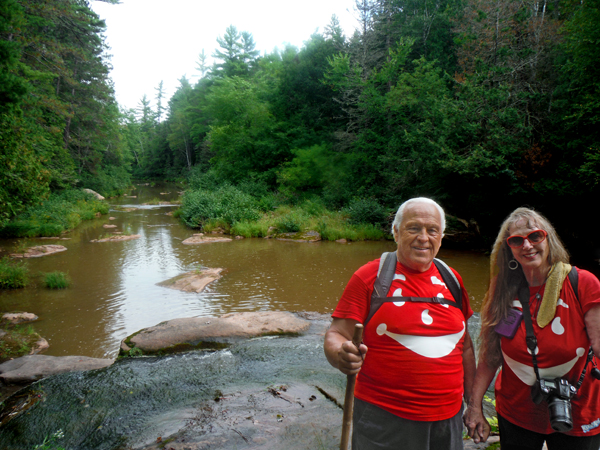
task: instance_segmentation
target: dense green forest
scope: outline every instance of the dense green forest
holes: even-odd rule
[[[251,33],[229,26],[217,40],[216,63],[209,67],[205,53],[198,56],[198,81],[182,78],[177,92],[167,100],[161,86],[141,99],[137,110],[119,111],[109,77],[110,63],[102,36],[105,26],[83,0],[0,0],[0,162],[0,225],[54,191],[76,186],[93,188],[106,195],[122,192],[131,178],[191,179],[196,187],[213,189],[226,184],[249,192],[269,192],[292,204],[310,199],[336,211],[362,199],[391,210],[409,196],[426,195],[439,200],[452,215],[477,222],[484,233],[494,234],[501,220],[515,207],[525,204],[538,208],[558,225],[565,240],[583,239],[587,250],[599,240],[573,224],[597,202],[600,172],[600,0],[356,0],[357,29],[352,36],[344,36],[335,15],[322,31],[307,37],[303,48],[290,47],[260,56]]]

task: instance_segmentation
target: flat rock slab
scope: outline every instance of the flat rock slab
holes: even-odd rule
[[[72,356],[58,357],[42,355],[29,355],[2,363],[0,366],[0,380],[7,384],[26,384],[55,374],[76,371],[84,371],[98,369],[109,366],[115,362],[111,359],[102,359],[83,356]]]
[[[3,314],[1,322],[4,323],[18,324],[22,323],[31,322],[38,320],[38,316],[32,313],[22,312],[17,312],[13,313],[7,313]]]
[[[18,253],[9,255],[14,258],[32,258],[46,256],[67,250],[67,248],[63,246],[59,245],[55,245],[49,244],[50,245],[45,245],[30,247],[23,253]]]
[[[157,285],[186,292],[194,292],[199,293],[210,283],[220,278],[220,274],[223,269],[219,268],[214,268],[198,271],[194,270],[177,276],[168,280],[156,284]]]
[[[290,385],[272,386],[267,388],[226,393],[217,401],[205,402],[195,411],[189,411],[185,420],[179,420],[186,425],[169,436],[147,436],[155,442],[141,448],[144,450],[162,450],[247,449],[273,450],[338,449],[341,433],[342,409],[326,398],[316,387],[301,383],[295,383]]]
[[[217,237],[197,236],[195,235],[191,237],[186,239],[182,243],[186,245],[190,245],[210,243],[223,242],[231,242],[232,240],[231,238],[221,237]]]
[[[254,312],[232,313],[226,314],[220,317],[205,317],[173,319],[145,329],[125,339],[121,345],[121,350],[125,352],[135,347],[146,353],[155,353],[161,351],[170,351],[174,349],[207,348],[218,348],[220,344],[226,344],[249,338],[260,336],[290,334],[299,334],[308,330],[310,322],[288,312],[272,311],[270,312]]]
[[[273,238],[277,240],[289,241],[294,242],[316,242],[321,241],[321,237],[319,233],[315,231],[308,231],[304,232],[296,232],[284,233],[267,236],[269,238]]]
[[[117,226],[118,225],[105,224],[104,223],[103,228],[116,228]]]
[[[271,450],[339,449],[341,435],[342,409],[323,394],[317,387],[299,383],[294,383],[289,385],[269,387],[261,390],[226,393],[217,401],[203,403],[196,411],[186,411],[186,415],[179,421],[186,424],[176,432],[168,436],[147,436],[156,442],[145,446],[142,450],[170,450],[243,449]],[[482,450],[499,441],[499,436],[490,436],[487,442],[476,444],[470,438],[463,441],[465,450]]]
[[[116,235],[111,237],[100,239],[96,239],[89,241],[92,242],[112,242],[123,241],[139,239],[142,235]]]

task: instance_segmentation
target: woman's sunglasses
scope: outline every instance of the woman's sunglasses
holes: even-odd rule
[[[546,238],[547,232],[543,230],[534,230],[525,236],[517,235],[509,236],[506,240],[509,247],[514,248],[519,248],[523,246],[526,238],[531,244],[537,244],[543,242]]]

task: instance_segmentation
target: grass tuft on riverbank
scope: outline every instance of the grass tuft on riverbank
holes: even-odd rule
[[[30,208],[15,218],[0,230],[0,237],[8,238],[35,237],[40,236],[44,237],[57,236],[66,231],[73,229],[84,220],[94,219],[98,215],[108,214],[109,207],[106,202],[98,200],[91,194],[86,193],[80,190],[71,189],[51,194],[49,198],[43,201],[37,206]]]
[[[25,287],[28,283],[28,269],[23,261],[16,262],[12,261],[7,257],[5,257],[0,260],[0,289],[16,289]]]
[[[64,289],[70,286],[71,283],[68,274],[59,271],[55,271],[44,274],[44,284],[47,288],[52,289]]]

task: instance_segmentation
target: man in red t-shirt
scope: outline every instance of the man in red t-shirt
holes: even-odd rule
[[[324,349],[329,362],[345,374],[358,374],[356,382],[352,445],[353,450],[385,449],[428,450],[462,450],[462,398],[468,401],[475,370],[475,357],[466,322],[472,314],[467,293],[458,274],[451,269],[461,289],[461,303],[456,304],[449,288],[433,261],[440,248],[445,226],[444,212],[438,204],[426,197],[407,200],[398,210],[392,229],[398,247],[396,254],[387,256],[397,258],[394,279],[386,296],[399,299],[384,302],[373,314],[371,310],[371,300],[380,265],[380,260],[373,261],[358,269],[349,282],[333,314],[333,321],[325,337]],[[356,323],[365,323],[363,342],[358,350],[350,340]]]

